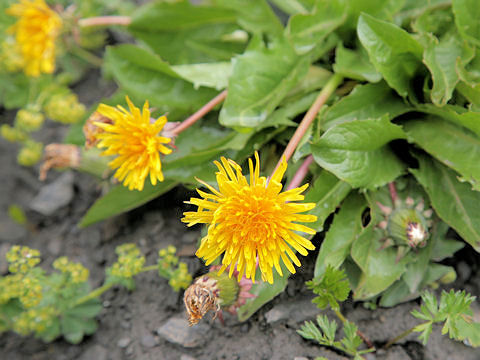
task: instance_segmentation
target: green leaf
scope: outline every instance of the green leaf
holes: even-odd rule
[[[400,127],[389,122],[387,116],[379,119],[356,120],[330,127],[317,142],[311,144],[312,153],[316,162],[321,166],[334,174],[339,178],[347,182],[353,187],[375,188],[391,181],[402,173],[404,166],[398,158],[384,145],[393,139],[404,138],[403,132]]]
[[[236,16],[234,12],[228,9],[220,7],[191,5],[189,1],[178,1],[176,2],[152,2],[138,8],[132,16],[132,22],[128,29],[138,39],[143,41],[165,60],[173,64],[201,63],[222,60],[228,60],[236,53],[241,53],[246,39],[241,38],[237,39],[231,34],[240,28],[235,24]],[[228,37],[232,38],[231,42]]]
[[[173,180],[166,179],[165,181],[158,183],[154,187],[147,179],[143,191],[131,191],[122,185],[117,185],[104,196],[96,201],[79,223],[79,227],[85,227],[93,224],[97,222],[119,214],[130,210],[142,205],[166,192],[176,186],[177,182]]]
[[[478,160],[480,156],[480,139],[470,132],[452,124],[439,119],[425,119],[423,120],[414,120],[407,122],[404,126],[405,131],[410,139],[430,154],[462,175],[462,180],[467,181],[471,184],[474,190],[480,190],[480,167],[474,165]]]
[[[316,0],[272,0],[271,2],[275,4],[279,8],[283,11],[288,14],[293,15],[300,13],[306,13],[310,11],[313,7]]]
[[[397,93],[403,97],[413,94],[411,80],[416,71],[419,66],[423,51],[422,45],[404,30],[391,23],[379,20],[366,14],[362,14],[359,19],[357,29],[359,39],[368,52],[370,60],[386,81]]]
[[[480,347],[480,322],[468,322],[463,319],[458,319],[456,323],[457,328],[458,332],[458,339],[462,340],[467,339],[469,344],[474,347]]]
[[[105,65],[112,74],[119,85],[129,94],[141,99],[149,99],[154,106],[163,106],[162,110],[166,112],[169,110],[178,109],[190,112],[199,108],[216,95],[215,90],[202,87],[196,91],[193,84],[183,79],[166,63],[153,53],[133,45],[126,44],[107,48],[105,56]]]
[[[227,87],[228,81],[231,71],[232,66],[230,62],[219,62],[217,63],[189,64],[172,66],[172,69],[184,79],[194,84],[194,87],[197,89],[203,86],[218,89],[216,90],[221,90]]]
[[[377,84],[357,85],[351,93],[326,110],[322,117],[322,128],[327,129],[335,125],[355,120],[373,118],[378,118],[388,114],[390,120],[397,116],[409,111],[410,107],[390,89],[384,81]]]
[[[0,74],[0,103],[7,109],[11,109],[20,108],[24,106],[28,103],[30,81],[28,77],[22,73],[14,74],[6,73],[8,74]]]
[[[339,44],[336,49],[335,58],[335,63],[333,66],[334,72],[348,78],[363,81],[367,81],[375,83],[380,81],[382,78],[381,74],[377,72],[375,68],[369,60],[367,54],[359,49],[355,50],[345,49],[342,44]]]
[[[395,139],[404,139],[406,137],[401,127],[390,122],[388,116],[384,116],[377,119],[354,120],[350,122],[337,125],[329,128],[314,145],[326,147],[334,149],[351,150],[355,151],[362,150],[366,151],[378,149],[389,142]]]
[[[267,34],[280,37],[283,30],[283,26],[268,4],[265,0],[214,0],[214,3],[220,6],[223,6],[234,11],[236,14],[238,24],[248,31],[258,35]]]
[[[343,203],[338,214],[336,214],[330,227],[321,245],[320,250],[315,264],[314,277],[320,276],[328,265],[338,268],[350,253],[351,245],[362,230],[362,221],[361,216],[366,207],[366,203],[362,196],[355,194],[351,194]],[[321,203],[316,206],[321,207]]]
[[[292,47],[284,40],[273,41],[268,48],[263,44],[259,38],[254,38],[248,50],[242,55],[235,58],[232,75],[229,80],[228,95],[220,114],[220,123],[225,126],[254,127],[260,125],[267,117],[281,102],[284,97],[308,71],[309,63],[305,57],[298,57]]]
[[[284,291],[287,285],[289,271],[285,267],[283,263],[281,263],[282,271],[285,275],[282,277],[276,272],[273,273],[274,279],[273,284],[269,284],[268,282],[264,282],[260,280],[261,275],[257,271],[257,278],[250,291],[250,293],[256,295],[256,297],[247,301],[245,305],[241,306],[238,310],[238,317],[239,321],[245,321],[249,318],[259,309],[265,304]]]
[[[431,93],[431,99],[434,104],[438,106],[443,106],[451,99],[453,91],[459,80],[456,69],[457,59],[459,59],[464,65],[470,61],[474,55],[474,49],[462,43],[454,36],[450,36],[440,41],[433,38],[429,41],[429,44],[425,50],[423,57],[423,61],[432,74],[433,86]]]
[[[349,12],[349,17],[347,23],[349,27],[353,29],[357,26],[357,22],[359,17],[362,13],[368,14],[378,19],[391,21],[394,15],[397,11],[401,9],[405,2],[405,0],[349,0],[350,7]]]
[[[90,301],[89,302],[83,303],[72,308],[67,310],[64,314],[71,316],[74,316],[82,318],[92,318],[98,315],[99,313],[102,309],[103,308],[101,303],[100,303],[99,299],[95,299]]]
[[[397,258],[397,251],[393,248],[388,248],[379,250],[382,244],[381,240],[384,236],[381,230],[369,224],[352,244],[351,255],[356,264],[363,270],[358,284],[354,290],[354,300],[365,300],[371,298],[385,290],[395,281],[399,279],[405,271],[406,265],[410,259],[410,255],[408,254],[398,261]]]
[[[322,171],[321,173],[314,182],[312,188],[306,193],[304,202],[313,202],[317,204],[309,213],[317,216],[317,221],[309,225],[309,226],[318,232],[323,230],[324,223],[328,216],[334,211],[344,198],[348,195],[351,190],[351,186],[347,183],[338,179],[337,177],[326,171]]]
[[[298,54],[305,54],[321,43],[332,32],[344,22],[347,16],[347,4],[346,0],[337,0],[325,1],[317,0],[312,12],[307,14],[301,13],[290,17],[286,32],[286,36],[292,43]]]
[[[463,38],[469,41],[476,46],[480,46],[480,9],[476,0],[452,0],[452,9],[455,16],[455,22],[460,33]]]
[[[468,111],[464,108],[459,106],[453,105],[448,104],[440,108],[431,104],[420,104],[416,106],[416,110],[426,113],[439,116],[443,119],[462,126],[472,131],[480,137],[480,112]]]
[[[350,287],[344,271],[337,269],[328,264],[323,274],[311,280],[306,282],[307,287],[317,295],[312,301],[315,304],[321,309],[325,309],[329,305],[334,310],[339,310],[339,302],[343,302],[347,299],[350,292]]]
[[[73,344],[77,344],[80,343],[84,335],[88,335],[93,333],[96,331],[97,325],[96,321],[93,319],[86,319],[68,315],[62,317],[61,322],[61,331],[64,336],[66,340]]]
[[[417,156],[420,165],[418,170],[410,170],[425,189],[429,196],[433,207],[439,217],[457,231],[463,239],[471,245],[478,252],[480,252],[480,192],[472,191],[469,184],[458,182],[455,173],[444,166],[432,160],[422,156]]]

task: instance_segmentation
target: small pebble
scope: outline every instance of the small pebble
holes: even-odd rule
[[[120,339],[117,343],[117,346],[121,348],[125,348],[130,344],[131,340],[130,338],[124,338]]]
[[[157,345],[157,343],[155,339],[151,334],[147,334],[147,335],[142,336],[141,341],[141,345],[145,347],[146,348],[151,348]]]

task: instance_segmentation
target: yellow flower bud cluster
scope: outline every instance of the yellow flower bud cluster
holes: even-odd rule
[[[40,129],[44,122],[45,116],[40,112],[36,110],[30,109],[20,109],[16,115],[15,123],[15,127],[26,132],[32,132]]]
[[[3,124],[0,128],[0,133],[3,138],[10,142],[22,142],[26,140],[27,140],[28,136],[24,131],[15,127],[13,127],[7,124]]]
[[[78,99],[76,95],[72,93],[67,94],[59,94],[53,95],[45,106],[44,109],[46,116],[55,121],[67,124],[77,123],[79,121],[84,117],[86,110],[84,105],[78,101]]]
[[[19,45],[16,43],[12,37],[7,37],[0,45],[0,69],[4,70],[10,73],[19,71],[23,69],[25,63],[21,53]]]
[[[43,298],[43,289],[39,280],[34,274],[28,275],[17,273],[0,278],[0,287],[2,290],[0,293],[0,304],[4,304],[13,299],[19,299],[24,308],[31,308],[37,306]]]
[[[26,274],[29,270],[36,266],[40,261],[40,251],[24,246],[15,245],[7,252],[6,257],[7,261],[10,265],[9,266],[9,271],[14,274],[18,273],[22,274]]]
[[[112,265],[111,270],[111,275],[117,277],[128,279],[130,279],[141,271],[145,262],[145,258],[140,252],[140,251],[136,245],[131,243],[127,243],[117,247],[116,252],[118,256],[117,262]]]
[[[31,333],[41,333],[45,331],[52,323],[55,318],[58,314],[58,312],[54,306],[47,306],[39,308],[31,309],[22,313],[14,318],[13,329],[16,332],[21,335],[27,335]]]
[[[55,260],[52,266],[64,274],[68,276],[68,282],[75,284],[82,283],[87,281],[89,277],[89,270],[79,263],[71,262],[67,257],[63,256]]]
[[[17,156],[17,161],[20,165],[25,166],[32,166],[36,164],[41,158],[43,153],[43,144],[32,140],[29,140],[24,143]]]
[[[175,256],[176,248],[171,245],[164,249],[159,250],[159,256],[158,263],[159,275],[169,280],[169,284],[175,291],[179,291],[181,288],[185,289],[189,286],[192,281],[192,277],[188,270],[187,264],[182,262],[179,263],[179,258]]]

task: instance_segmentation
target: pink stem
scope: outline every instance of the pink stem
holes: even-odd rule
[[[294,134],[289,142],[272,173],[272,177],[282,162],[283,157],[285,157],[285,161],[288,162],[305,133],[317,115],[320,109],[325,103],[343,79],[343,77],[335,73],[328,82],[320,92],[316,99],[303,118]]]
[[[397,192],[396,190],[395,183],[393,182],[388,183],[390,194],[392,201],[394,207],[398,198]]]
[[[313,161],[313,156],[309,155],[304,161],[299,168],[292,179],[290,183],[287,187],[286,190],[288,190],[299,187],[300,185],[303,181],[308,172],[308,169],[310,165]]]
[[[94,17],[82,19],[78,20],[78,25],[81,27],[104,26],[115,25],[127,26],[131,24],[131,17],[127,16],[101,16],[99,17]]]
[[[226,98],[227,94],[227,90],[224,90],[214,98],[211,100],[200,109],[192,115],[186,119],[171,131],[172,135],[176,136],[186,129],[192,125],[213,109],[214,107],[220,103]]]

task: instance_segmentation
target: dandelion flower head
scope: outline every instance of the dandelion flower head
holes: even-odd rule
[[[60,32],[62,25],[62,21],[59,15],[54,11],[48,7],[44,0],[20,0],[20,2],[12,5],[6,10],[6,13],[17,18],[17,22],[9,28],[9,32],[13,34],[20,53],[23,59],[23,65],[24,71],[28,76],[37,77],[42,73],[53,73],[55,66],[55,42]]]
[[[291,273],[295,273],[295,266],[301,265],[293,249],[302,255],[307,255],[307,251],[315,248],[311,242],[297,232],[315,234],[314,230],[296,222],[312,222],[316,220],[316,216],[301,213],[311,209],[316,205],[312,203],[298,203],[305,198],[301,193],[305,191],[309,184],[282,192],[282,178],[288,166],[284,160],[269,180],[259,175],[260,169],[258,153],[255,153],[256,165],[249,158],[250,182],[242,173],[241,167],[233,161],[221,157],[221,162],[214,162],[218,169],[216,176],[218,190],[206,183],[199,180],[212,193],[196,190],[202,198],[192,198],[187,203],[199,206],[196,212],[185,212],[182,221],[191,226],[198,223],[208,224],[208,233],[202,240],[196,255],[205,259],[207,266],[224,253],[220,273],[229,267],[229,276],[233,275],[234,269],[238,270],[238,280],[244,275],[254,281],[256,273],[257,261],[263,280],[273,284],[273,267],[279,275],[283,276],[280,259]]]
[[[126,96],[129,111],[119,105],[115,108],[104,104],[99,105],[97,112],[109,119],[112,119],[112,123],[98,122],[94,123],[103,130],[96,135],[99,141],[96,147],[105,148],[101,155],[116,156],[108,165],[113,169],[117,169],[114,176],[131,190],[143,190],[145,180],[149,175],[152,185],[156,185],[157,181],[164,181],[162,170],[160,154],[168,154],[173,151],[164,145],[170,143],[171,139],[160,135],[161,131],[167,122],[167,118],[163,116],[151,121],[148,100],[144,104],[142,112]]]

